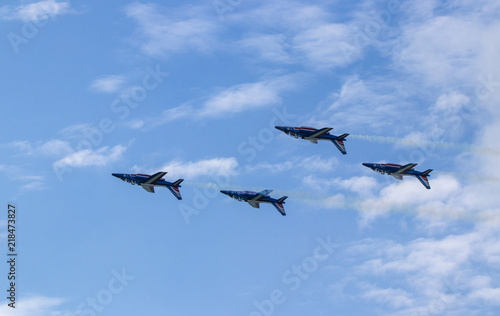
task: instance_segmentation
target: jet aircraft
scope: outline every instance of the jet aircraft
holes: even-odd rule
[[[328,132],[334,128],[327,128],[317,129],[309,127],[305,127],[275,126],[275,128],[293,137],[297,138],[301,138],[307,140],[312,143],[317,144],[318,140],[325,140],[330,141],[339,149],[342,154],[346,155],[346,150],[344,144],[345,138],[350,134],[343,134],[339,136],[334,136]]]
[[[158,172],[151,176],[144,174],[132,174],[112,173],[112,175],[120,179],[133,185],[138,185],[147,191],[151,193],[155,193],[154,187],[165,187],[170,190],[175,197],[179,200],[182,199],[179,188],[181,187],[180,184],[184,179],[179,179],[173,183],[166,181],[162,177],[168,172]]]
[[[268,194],[272,192],[272,190],[265,190],[258,193],[251,191],[233,191],[221,190],[220,192],[231,197],[240,201],[244,201],[249,203],[252,207],[256,208],[260,208],[259,203],[270,203],[279,211],[282,216],[286,216],[286,214],[283,205],[285,203],[284,201],[288,196],[284,196],[278,199],[271,198]]]
[[[417,164],[413,163],[407,164],[403,166],[398,164],[386,163],[387,164],[371,163],[363,163],[363,165],[373,170],[382,174],[388,174],[399,180],[403,180],[403,176],[413,176],[417,178],[427,189],[430,189],[430,185],[428,179],[429,174],[433,169],[429,169],[423,172],[417,171],[413,169]]]

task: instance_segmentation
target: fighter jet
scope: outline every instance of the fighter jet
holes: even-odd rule
[[[259,203],[270,203],[279,211],[281,215],[286,216],[286,214],[283,205],[285,203],[284,201],[288,196],[284,196],[278,199],[271,198],[268,194],[272,192],[272,190],[265,190],[258,193],[251,191],[233,191],[221,190],[220,192],[240,201],[244,201],[249,203],[252,207],[256,208],[260,208]]]
[[[403,176],[413,176],[417,178],[427,189],[430,189],[430,185],[428,179],[429,174],[433,169],[429,169],[423,172],[417,171],[413,169],[417,164],[413,163],[407,164],[403,166],[398,164],[386,163],[388,164],[368,163],[363,163],[363,165],[373,170],[382,174],[388,174],[399,180],[403,180]]]
[[[275,128],[293,137],[297,138],[301,138],[307,140],[312,143],[317,144],[317,140],[325,140],[330,141],[340,150],[342,154],[346,155],[346,150],[344,144],[345,138],[350,134],[343,134],[339,136],[334,136],[328,132],[334,128],[327,128],[317,129],[309,127],[303,127],[275,126]]]
[[[151,176],[144,174],[132,174],[112,173],[112,175],[120,179],[133,185],[138,185],[147,191],[151,193],[155,193],[154,187],[165,187],[170,190],[175,197],[179,200],[183,200],[182,199],[179,188],[181,187],[180,184],[184,179],[179,179],[173,183],[166,181],[162,177],[168,172],[158,172]]]

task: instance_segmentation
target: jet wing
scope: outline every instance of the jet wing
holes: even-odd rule
[[[144,184],[154,184],[164,176],[167,172],[158,172],[146,179],[143,183]]]
[[[415,167],[418,164],[411,163],[404,166],[403,166],[392,174],[395,175],[401,175],[408,171],[409,170]]]
[[[260,208],[260,206],[259,202],[251,200],[248,201],[248,202],[252,207],[256,208]]]
[[[251,199],[249,201],[250,204],[250,201],[254,201],[258,202],[259,201],[266,196],[270,194],[273,190],[271,190],[267,189],[269,190],[264,190],[260,192]],[[257,207],[258,209],[258,206]]]
[[[307,136],[307,138],[317,138],[327,133],[334,128],[323,128],[316,131],[310,135]]]
[[[154,188],[154,186],[150,185],[141,185],[142,188],[151,193],[155,193]]]

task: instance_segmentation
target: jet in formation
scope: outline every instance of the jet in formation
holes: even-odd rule
[[[429,169],[423,172],[417,171],[413,169],[417,164],[413,163],[407,164],[403,166],[398,164],[386,163],[387,164],[371,163],[363,163],[363,165],[373,170],[382,174],[388,174],[399,180],[403,180],[403,176],[413,176],[417,178],[427,189],[431,189],[428,179],[429,174],[433,169]]]
[[[297,138],[301,138],[307,140],[312,143],[317,144],[318,140],[325,140],[330,141],[339,149],[342,154],[346,155],[346,150],[344,144],[345,138],[350,134],[343,134],[339,136],[334,136],[328,132],[334,128],[327,128],[317,129],[309,127],[305,127],[275,126],[275,128],[293,137]]]
[[[284,196],[278,199],[271,198],[268,194],[272,192],[272,190],[265,190],[258,193],[251,191],[233,191],[221,190],[220,192],[231,197],[240,201],[244,201],[249,203],[252,207],[256,208],[260,208],[260,203],[270,203],[279,211],[281,215],[286,216],[286,214],[283,205],[285,203],[284,201],[288,196]]]
[[[138,185],[147,191],[151,193],[155,193],[154,187],[165,187],[170,190],[175,197],[179,200],[183,200],[182,199],[179,188],[181,187],[180,184],[184,179],[179,179],[173,183],[167,181],[162,177],[168,172],[158,172],[153,175],[139,174],[132,174],[112,173],[112,175],[120,179],[133,185]]]

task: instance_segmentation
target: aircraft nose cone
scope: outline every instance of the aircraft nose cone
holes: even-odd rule
[[[225,190],[220,190],[221,193],[228,195],[229,193],[229,191]]]
[[[362,163],[362,165],[366,166],[364,167],[373,168],[374,166],[374,164],[372,163]]]
[[[119,177],[119,174],[117,173],[112,173],[112,176]]]
[[[284,131],[285,129],[285,127],[283,126],[275,126],[275,128],[281,131]]]

